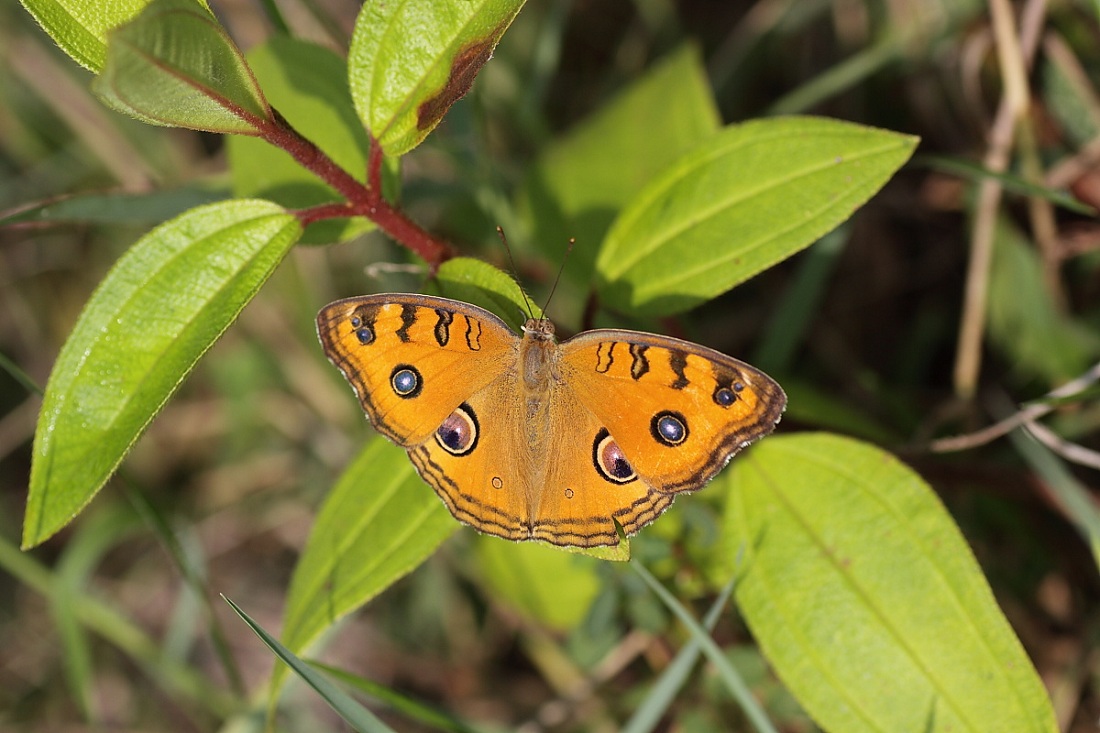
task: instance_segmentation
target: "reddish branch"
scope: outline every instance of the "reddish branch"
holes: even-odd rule
[[[274,109],[273,120],[257,124],[262,139],[286,151],[301,165],[311,171],[345,198],[345,202],[324,204],[301,210],[295,213],[303,225],[327,219],[363,216],[371,220],[383,231],[426,261],[433,274],[442,263],[453,256],[451,244],[437,238],[417,225],[383,197],[382,176],[383,153],[377,141],[371,136],[367,167],[367,184],[361,183],[339,166],[312,142],[302,136]]]

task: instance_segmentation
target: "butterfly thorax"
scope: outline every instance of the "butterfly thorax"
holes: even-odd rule
[[[523,338],[520,344],[519,370],[524,394],[528,446],[534,447],[543,445],[550,426],[549,400],[554,386],[561,381],[560,368],[560,353],[554,335],[554,325],[547,319],[531,319],[523,327]]]

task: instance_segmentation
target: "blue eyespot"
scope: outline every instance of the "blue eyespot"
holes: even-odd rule
[[[687,438],[689,433],[686,420],[681,413],[670,411],[662,411],[654,416],[651,422],[651,433],[657,441],[667,446],[674,446],[683,443]]]
[[[715,403],[722,407],[729,407],[737,401],[738,397],[734,391],[728,387],[718,387],[713,394],[713,399]]]
[[[400,364],[395,367],[391,374],[391,386],[396,395],[406,399],[415,397],[420,394],[423,384],[423,380],[419,372],[412,365]]]

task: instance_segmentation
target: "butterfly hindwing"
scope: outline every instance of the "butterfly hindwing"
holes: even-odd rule
[[[483,532],[518,541],[530,539],[529,502],[530,482],[521,457],[527,453],[521,433],[514,428],[522,422],[521,404],[518,399],[515,372],[508,372],[464,401],[447,419],[450,424],[408,450],[410,458],[424,480],[433,488],[457,519]]]
[[[551,397],[553,416],[551,423],[560,427],[549,436],[541,491],[533,508],[533,537],[557,545],[586,547],[618,544],[618,524],[628,536],[633,534],[658,516],[672,504],[672,497],[659,492],[619,460],[609,428],[600,418],[579,401],[570,384],[561,386]]]

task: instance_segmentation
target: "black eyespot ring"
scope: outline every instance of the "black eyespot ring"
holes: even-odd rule
[[[606,428],[602,428],[595,437],[593,445],[593,464],[601,477],[614,484],[625,484],[637,479],[637,475],[633,468],[626,459],[618,445],[610,435]]]
[[[674,446],[682,444],[688,437],[689,431],[686,419],[682,414],[672,411],[663,411],[655,414],[651,422],[651,433],[655,440],[666,446]]]
[[[435,438],[438,444],[447,452],[456,456],[463,456],[469,454],[476,448],[480,432],[479,425],[475,412],[464,402],[442,423],[435,433]],[[496,488],[500,488],[504,485],[499,477],[494,477],[491,484]]]
[[[407,364],[397,364],[391,373],[391,386],[396,395],[404,399],[414,398],[420,394],[423,386],[423,378],[416,368]]]

